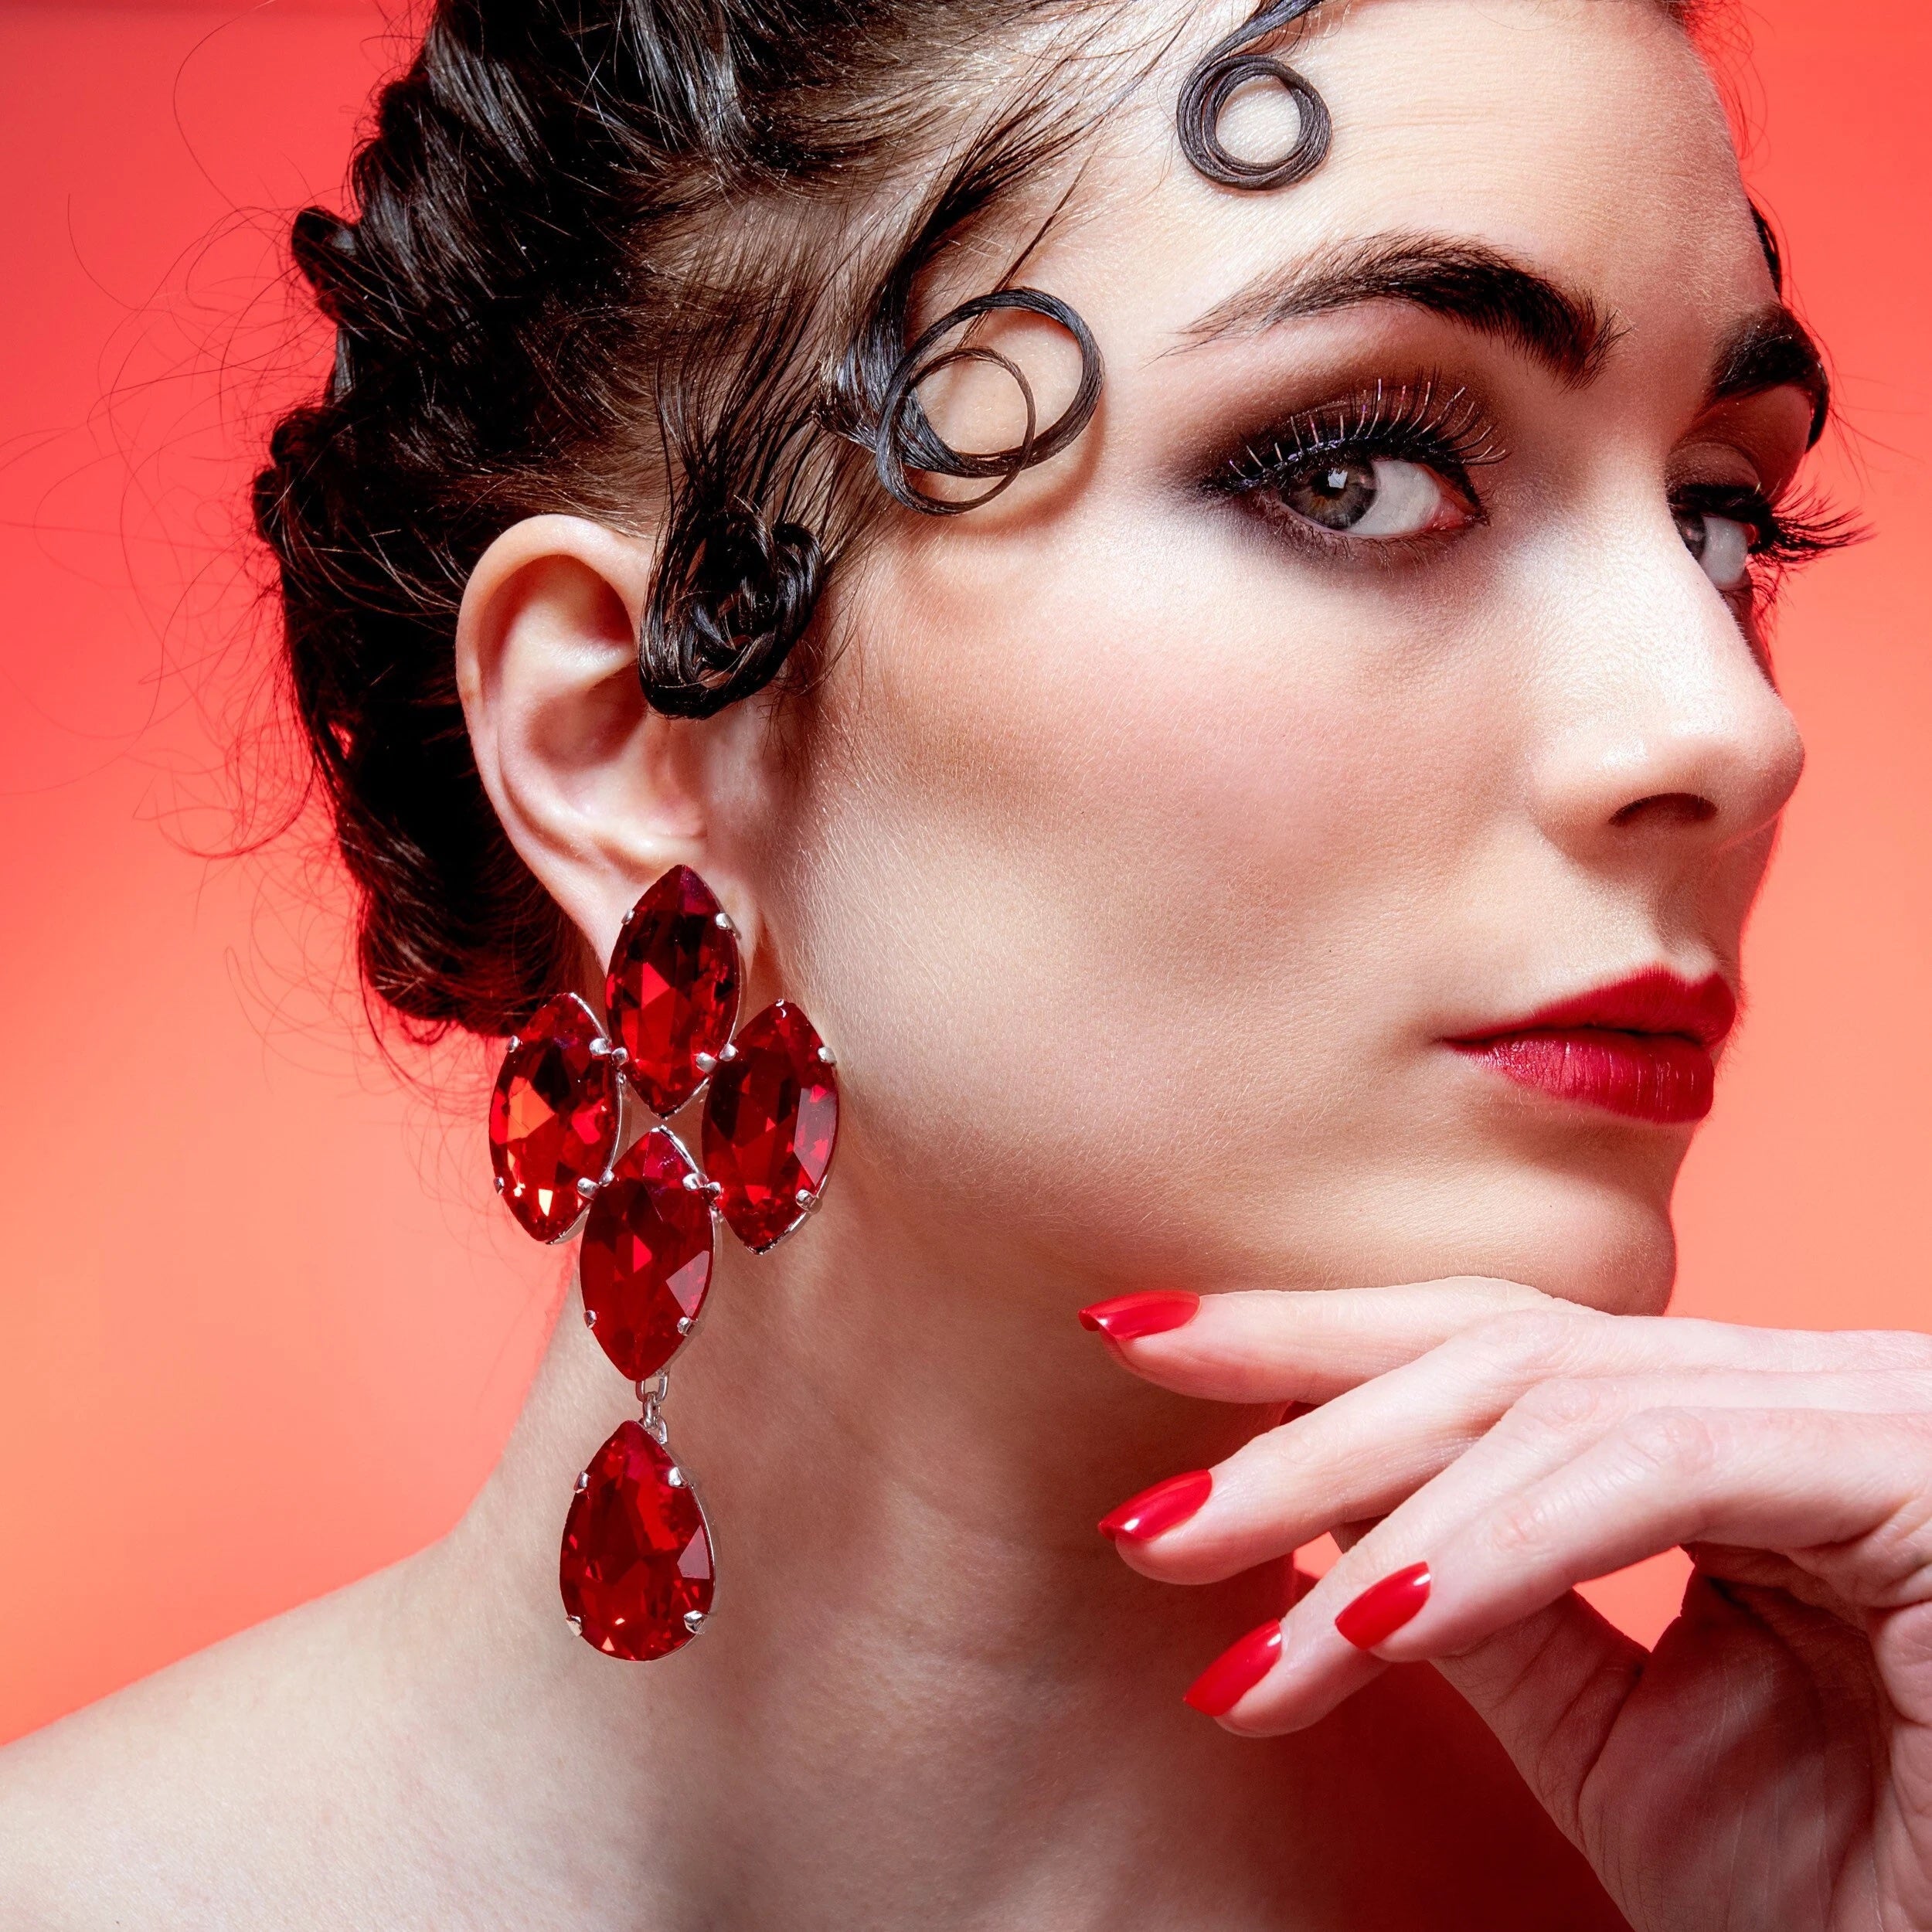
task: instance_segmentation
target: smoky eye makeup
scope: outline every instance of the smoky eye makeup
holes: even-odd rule
[[[1747,403],[1728,406],[1720,423],[1702,425],[1677,451],[1666,489],[1671,511],[1685,548],[1712,582],[1749,620],[1764,620],[1791,575],[1818,558],[1857,542],[1865,532],[1856,519],[1840,511],[1799,474],[1804,453],[1792,446],[1774,412]]]
[[[1770,494],[1754,486],[1727,484],[1685,484],[1672,490],[1671,501],[1681,522],[1692,519],[1719,519],[1736,524],[1744,531],[1750,556],[1787,566],[1809,560],[1855,539],[1855,532],[1825,504],[1794,493]]]
[[[1369,379],[1310,406],[1287,412],[1223,446],[1197,473],[1197,490],[1209,498],[1240,504],[1275,535],[1315,557],[1347,563],[1393,565],[1440,552],[1441,543],[1489,521],[1477,482],[1481,471],[1509,455],[1494,418],[1472,390],[1437,373],[1406,379]],[[1860,538],[1862,528],[1815,495],[1783,483],[1774,488],[1733,479],[1672,480],[1664,490],[1682,542],[1720,594],[1761,617],[1794,570]]]
[[[1290,539],[1328,553],[1386,556],[1394,549],[1452,535],[1486,520],[1471,474],[1505,454],[1496,425],[1469,389],[1435,375],[1398,381],[1375,379],[1276,420],[1241,438],[1211,461],[1199,479],[1199,488],[1210,498],[1234,501]]]

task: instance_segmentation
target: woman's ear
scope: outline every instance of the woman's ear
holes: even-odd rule
[[[516,851],[584,936],[596,958],[607,957],[624,914],[652,880],[673,863],[689,863],[703,873],[750,943],[754,909],[709,849],[709,788],[715,733],[704,723],[668,719],[649,709],[639,685],[636,639],[650,581],[651,544],[575,516],[547,515],[523,520],[499,536],[480,560],[467,585],[457,621],[455,659],[458,686],[481,782]]]

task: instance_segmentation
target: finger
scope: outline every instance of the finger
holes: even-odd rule
[[[1436,1659],[1437,1667],[1485,1720],[1546,1812],[1573,1843],[1583,1848],[1582,1798],[1586,1784],[1631,1694],[1641,1682],[1650,1655],[1571,1590],[1531,1617],[1509,1626],[1461,1656]]]
[[[1458,1653],[1583,1582],[1685,1542],[1708,1542],[1802,1556],[1850,1600],[1881,1611],[1932,1597],[1932,1416],[1685,1407],[1648,1409],[1621,1425],[1569,1464],[1512,1497],[1500,1498],[1462,1527],[1443,1549],[1439,1580],[1420,1614],[1378,1648],[1389,1660]]]
[[[1611,1315],[1509,1281],[1459,1277],[1425,1284],[1318,1291],[1244,1291],[1195,1298],[1175,1294],[1124,1297],[1083,1311],[1083,1319],[1107,1336],[1124,1366],[1167,1389],[1206,1399],[1249,1403],[1292,1401],[1318,1403],[1459,1339],[1478,1359],[1494,1354],[1498,1372],[1523,1384],[1536,1375],[1585,1372],[1600,1350],[1604,1369],[1621,1372],[1677,1363],[1830,1372],[1855,1368],[1932,1370],[1932,1338],[1908,1333],[1771,1330],[1689,1319]]]
[[[1932,1378],[1899,1372],[1837,1376],[1696,1370],[1663,1375],[1555,1376],[1523,1384],[1532,1371],[1519,1352],[1471,1359],[1458,1340],[1256,1438],[1213,1470],[1155,1486],[1103,1521],[1129,1566],[1163,1581],[1213,1582],[1289,1553],[1343,1522],[1387,1516],[1424,1485],[1431,1485],[1430,1520],[1417,1525],[1418,1533],[1441,1536],[1489,1499],[1545,1475],[1645,1409],[1706,1406],[1900,1413],[1932,1405]],[[1672,1325],[1596,1318],[1608,1334],[1588,1353],[1600,1362],[1638,1361],[1661,1352],[1653,1332]],[[1709,1345],[1691,1336],[1693,1358]]]
[[[1426,1352],[1465,1328],[1516,1310],[1571,1307],[1518,1284],[1478,1277],[1458,1277],[1422,1284],[1326,1291],[1237,1291],[1191,1298],[1171,1294],[1124,1296],[1083,1311],[1082,1321],[1105,1336],[1124,1366],[1175,1392],[1236,1403],[1318,1403]],[[1173,1325],[1145,1332],[1140,1325],[1150,1315]]]
[[[1455,1657],[1435,1659],[1435,1667],[1483,1717],[1551,1818],[1609,1879],[1615,1868],[1602,1864],[1605,1816],[1601,1788],[1604,1753],[1634,1693],[1657,1688],[1645,1651],[1607,1625],[1573,1592]],[[1692,1713],[1682,1709],[1670,1731],[1691,1740],[1707,1777],[1740,1789],[1723,1771],[1735,1750],[1755,1753],[1768,1709],[1784,1694],[1810,1701],[1820,1695],[1815,1643],[1792,1641],[1787,1582],[1772,1593],[1740,1596],[1722,1587],[1701,1565],[1685,1589],[1680,1619],[1706,1640],[1721,1628],[1725,1681]],[[1932,1743],[1921,1720],[1896,1729],[1889,1770],[1894,1791],[1917,1787],[1897,1813],[1922,1842],[1905,1863],[1922,1872],[1932,1838]],[[1862,1628],[1838,1654],[1854,1681],[1835,1695],[1862,1703],[1866,1648]],[[1882,1672],[1893,1709],[1903,1716],[1912,1710],[1906,1668]],[[1864,1812],[1863,1772],[1840,1783],[1836,1800],[1853,1815]],[[1915,1609],[1888,1621],[1879,1638],[1879,1650],[1926,1611]],[[1788,1814],[1790,1794],[1764,1793],[1773,1814]],[[1617,1811],[1646,1804],[1644,1797],[1628,1791]],[[1923,1637],[1917,1644],[1922,1691],[1924,1681]],[[1626,1767],[1641,1749],[1620,1753]],[[1815,1811],[1817,1794],[1803,1810]]]
[[[1823,1411],[1645,1408],[1542,1479],[1498,1493],[1447,1530],[1442,1503],[1424,1491],[1362,1541],[1284,1620],[1281,1662],[1227,1713],[1230,1727],[1257,1733],[1294,1729],[1315,1721],[1372,1675],[1376,1664],[1458,1656],[1563,1599],[1573,1586],[1685,1542],[1699,1540],[1784,1551],[1827,1573],[1840,1593],[1875,1610],[1932,1597],[1932,1417]],[[1561,1699],[1554,1691],[1513,1709],[1515,1725],[1551,1730],[1563,1720]],[[1359,1612],[1386,1611],[1365,1628]]]

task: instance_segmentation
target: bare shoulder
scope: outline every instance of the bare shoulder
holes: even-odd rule
[[[394,1753],[386,1747],[379,1631],[395,1589],[393,1571],[365,1580],[191,1657],[0,1751],[0,1922],[12,1932],[96,1932],[96,1928],[168,1927],[173,1932],[301,1926],[319,1932],[352,1923],[340,1851],[362,1832],[366,1808],[388,1803]]]

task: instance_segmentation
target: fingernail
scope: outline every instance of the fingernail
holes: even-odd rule
[[[1419,1562],[1383,1578],[1358,1596],[1335,1617],[1335,1628],[1349,1642],[1362,1651],[1372,1651],[1413,1618],[1427,1604],[1433,1581],[1428,1564]]]
[[[1147,1541],[1191,1519],[1206,1501],[1213,1484],[1210,1471],[1196,1471],[1175,1476],[1151,1487],[1121,1505],[1099,1521],[1098,1529],[1102,1536],[1138,1542]]]
[[[1281,1655],[1282,1627],[1277,1620],[1257,1628],[1232,1646],[1205,1670],[1185,1694],[1185,1703],[1213,1718],[1223,1716],[1265,1677]]]
[[[1168,1332],[1186,1324],[1198,1311],[1200,1297],[1190,1292],[1176,1291],[1157,1291],[1128,1294],[1100,1302],[1080,1310],[1079,1318],[1084,1327],[1117,1341],[1131,1339]]]

